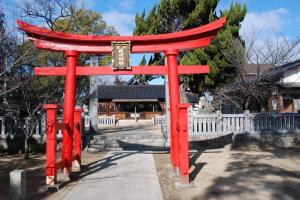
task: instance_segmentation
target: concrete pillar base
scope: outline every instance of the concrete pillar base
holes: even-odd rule
[[[26,174],[25,170],[15,170],[11,172],[10,173],[10,200],[21,200],[26,199]]]
[[[184,177],[180,177],[180,181],[175,182],[175,187],[177,190],[181,189],[190,188],[194,188],[196,187],[194,182],[193,181],[191,182],[188,181],[189,179],[188,175],[187,177],[183,176]]]
[[[48,186],[53,185],[56,183],[56,177],[54,176],[46,176],[46,185],[50,185]]]
[[[80,172],[81,171],[81,167],[78,161],[76,160],[75,159],[72,163],[72,172]]]

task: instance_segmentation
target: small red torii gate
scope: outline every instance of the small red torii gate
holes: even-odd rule
[[[71,173],[73,154],[74,112],[76,84],[76,76],[97,75],[125,75],[144,74],[167,75],[169,82],[170,113],[171,141],[171,160],[174,171],[179,171],[183,183],[188,183],[189,169],[188,139],[187,126],[187,112],[188,104],[180,104],[179,87],[178,74],[205,74],[209,73],[209,65],[177,66],[177,58],[179,51],[184,51],[208,46],[213,38],[217,35],[219,29],[223,27],[226,21],[225,17],[211,23],[192,29],[174,33],[154,35],[132,36],[102,36],[82,35],[53,31],[28,24],[22,21],[17,21],[20,30],[24,31],[37,48],[47,50],[64,52],[66,57],[66,67],[35,67],[35,75],[42,76],[65,76],[65,89],[63,121],[64,125],[62,143],[62,159],[61,164],[65,174]],[[120,70],[114,71],[111,66],[91,67],[77,66],[77,59],[81,53],[94,54],[108,54],[112,53],[112,42],[130,42],[130,53],[164,53],[167,59],[167,66],[134,66],[129,70]]]

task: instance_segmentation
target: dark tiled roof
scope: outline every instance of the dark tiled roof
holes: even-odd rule
[[[165,97],[165,89],[164,85],[100,85],[102,86],[98,86],[98,99],[164,99]]]
[[[273,78],[278,78],[284,74],[284,72],[300,67],[300,59],[298,60],[296,60],[292,62],[287,63],[283,65],[276,67],[274,67],[270,69],[267,72],[266,70],[266,75],[267,73],[268,77]]]

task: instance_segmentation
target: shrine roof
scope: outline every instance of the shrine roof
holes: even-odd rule
[[[163,85],[101,85],[99,86],[98,87],[98,98],[99,100],[103,99],[164,99],[165,97],[165,86]]]
[[[101,85],[99,86],[98,87],[98,99],[101,100],[111,100],[114,102],[153,102],[159,100],[165,100],[165,86],[163,85]],[[198,95],[190,92],[186,92],[187,100],[188,98],[189,103],[198,103]]]

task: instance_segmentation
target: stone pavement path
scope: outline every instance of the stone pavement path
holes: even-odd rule
[[[84,174],[81,175],[84,177],[79,180],[64,194],[62,199],[69,200],[74,200],[87,199],[91,200],[95,199],[116,200],[163,200],[163,197],[157,173],[153,156],[151,152],[123,151],[112,151],[105,155],[104,159],[90,166],[88,171]]]

